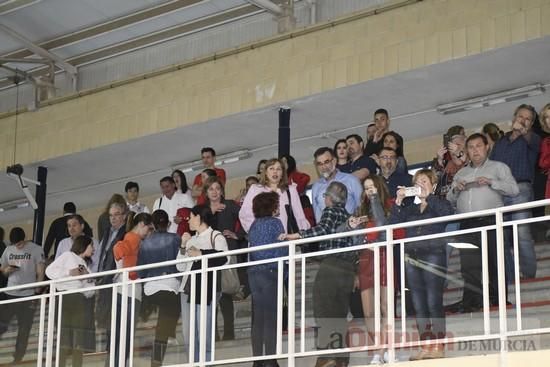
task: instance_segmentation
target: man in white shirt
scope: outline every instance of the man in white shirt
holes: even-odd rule
[[[194,202],[188,196],[176,191],[176,185],[172,177],[166,176],[160,180],[160,186],[163,196],[156,200],[153,206],[153,211],[160,209],[164,210],[168,214],[170,221],[170,225],[168,228],[168,232],[177,233],[177,229],[183,218],[177,216],[178,209],[186,207],[191,209],[194,205]]]

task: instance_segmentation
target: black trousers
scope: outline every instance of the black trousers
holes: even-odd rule
[[[158,315],[157,324],[155,330],[155,337],[151,361],[151,366],[161,366],[166,351],[167,343],[169,337],[175,337],[175,331],[180,314],[181,305],[180,304],[181,295],[168,291],[159,291],[150,296],[147,296],[149,302],[158,306]]]
[[[2,336],[8,329],[10,321],[14,316],[17,318],[18,330],[15,349],[13,356],[15,361],[19,361],[22,360],[26,352],[30,333],[32,327],[35,310],[34,303],[33,301],[26,301],[22,302],[19,302],[7,304],[0,306],[0,336]],[[23,297],[12,296],[6,294],[6,299],[18,299]]]
[[[477,249],[460,249],[461,271],[464,280],[463,303],[466,306],[480,307],[483,305],[482,268],[482,241],[481,232],[474,232],[474,233],[462,235],[461,239],[468,243],[476,245]],[[488,230],[487,235],[488,270],[489,274],[489,297],[491,305],[498,305],[498,284],[496,238],[496,234],[495,230]],[[494,224],[494,218],[491,217],[487,218],[476,218],[463,220],[460,225],[460,229],[470,229]]]
[[[336,257],[332,254],[325,258],[321,261],[320,266],[313,285],[313,309],[318,328],[316,331],[317,337],[317,349],[334,349],[346,347],[347,333],[347,316],[350,304],[350,296],[353,290],[355,275],[355,267],[352,261],[348,261],[344,259]],[[320,359],[333,358],[342,359],[347,362],[350,353],[342,353],[338,355],[326,356]]]

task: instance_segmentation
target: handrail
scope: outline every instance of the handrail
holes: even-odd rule
[[[465,219],[476,218],[482,216],[494,215],[499,212],[505,213],[537,207],[545,205],[550,205],[550,199],[546,199],[531,202],[472,212],[456,214],[429,219],[418,220],[386,225],[331,234],[309,238],[305,238],[270,244],[209,254],[199,257],[209,259],[224,256],[231,256],[251,253],[252,252],[273,249],[290,246],[296,246],[329,240],[342,237],[349,237],[388,230],[401,229],[436,223],[447,222],[454,222]],[[53,281],[52,280],[32,283],[23,285],[2,288],[1,292],[49,286],[53,283],[81,280],[92,278],[99,278],[104,276],[121,274],[125,271],[136,272],[144,270],[167,266],[176,265],[181,263],[197,261],[200,258],[184,258],[182,259],[172,260],[156,263],[106,271],[64,278]],[[532,218],[520,220],[503,222],[504,226],[517,224],[529,223],[539,218]],[[424,239],[437,238],[436,235],[425,235],[427,236],[412,237],[399,240],[400,241],[410,242]],[[313,256],[323,255],[323,252],[314,252]],[[471,230],[464,230],[464,233],[475,232],[475,229]],[[221,270],[225,269],[224,265],[215,269]],[[494,229],[495,225],[488,226]],[[462,234],[455,230],[458,234]],[[441,236],[445,237],[449,234]],[[298,254],[295,256],[303,256]]]
[[[111,318],[111,333],[119,322],[124,326],[129,319],[132,323],[135,316],[135,297],[136,285],[162,279],[179,278],[183,275],[190,275],[191,285],[190,303],[200,305],[200,318],[195,321],[195,308],[191,307],[190,329],[200,326],[198,338],[201,346],[199,361],[187,364],[204,366],[251,361],[250,357],[243,358],[215,359],[215,346],[212,351],[213,361],[207,362],[204,348],[208,333],[211,337],[215,329],[206,330],[206,292],[201,292],[200,299],[196,299],[197,273],[204,279],[207,273],[219,274],[222,270],[276,262],[279,270],[277,311],[279,323],[277,327],[277,350],[275,358],[287,358],[289,366],[294,366],[296,358],[342,352],[366,351],[386,347],[393,361],[396,348],[422,346],[437,343],[451,343],[465,341],[499,339],[503,345],[508,338],[517,335],[530,335],[540,333],[547,329],[522,329],[521,303],[517,305],[517,331],[508,330],[505,298],[503,229],[511,227],[514,235],[514,244],[517,251],[517,229],[518,225],[549,220],[550,216],[504,221],[504,216],[511,211],[527,209],[543,205],[550,205],[550,199],[475,212],[401,223],[326,235],[210,254],[197,257],[177,259],[154,264],[143,265],[78,276],[4,288],[2,292],[40,287],[50,285],[50,293],[35,295],[24,298],[0,301],[0,305],[41,299],[41,326],[45,320],[45,301],[49,300],[46,353],[46,367],[51,366],[52,355],[58,355],[59,351],[52,350],[55,315],[55,299],[69,294],[110,289],[113,295],[122,294],[121,319],[117,322],[113,311]],[[487,230],[497,232],[497,255],[499,299],[498,329],[490,329],[487,268],[483,262],[483,332],[479,335],[448,337],[430,341],[419,341],[406,338],[396,341],[396,335],[405,332],[404,308],[401,312],[402,318],[400,327],[394,314],[393,257],[392,249],[396,244],[401,254],[401,301],[404,301],[404,274],[405,248],[409,243],[439,238],[446,238],[471,233],[481,232],[482,259],[487,260]],[[304,288],[306,259],[314,257],[368,249],[374,250],[376,265],[380,248],[386,248],[387,264],[387,310],[388,340],[383,344],[378,340],[372,345],[354,346],[323,351],[315,350],[305,350],[304,332],[305,290],[301,290],[301,306],[296,308],[296,282],[301,276],[301,283]],[[453,223],[466,219],[491,215],[495,217],[495,224],[479,227],[394,240],[393,230],[444,222]],[[358,236],[383,231],[387,239],[373,243],[364,243],[343,248],[307,253],[296,253],[296,246],[343,237]],[[301,333],[300,339],[296,340],[294,327],[290,327],[287,337],[288,350],[283,353],[282,345],[283,339],[280,323],[282,316],[283,263],[288,263],[287,267],[290,280],[288,284],[288,320],[294,320],[297,312],[301,313],[300,329]],[[288,247],[288,255],[280,257],[212,267],[207,267],[209,259],[250,253],[283,247]],[[130,272],[175,265],[190,261],[200,261],[202,266],[198,269],[131,280],[127,277]],[[79,289],[57,290],[56,285],[77,280],[98,278],[122,273],[122,282],[96,285]],[[375,270],[375,294],[381,295],[379,267]],[[519,286],[519,268],[516,256],[515,282],[517,295],[521,290]],[[375,303],[375,325],[381,323],[380,304]],[[121,346],[128,337],[133,344],[133,330],[127,336],[125,329],[121,333]],[[189,349],[193,354],[195,334],[191,333]],[[275,356],[264,356],[254,360],[270,359]],[[124,362],[124,351],[118,357],[120,362]],[[111,307],[116,307],[116,297],[113,298]],[[299,342],[299,347],[294,351],[295,340]],[[215,315],[215,301],[210,312]],[[304,266],[300,271],[295,271],[298,265]],[[111,363],[115,352],[111,347]],[[212,300],[217,288],[212,288]],[[500,353],[507,353],[504,345]],[[59,302],[58,315],[63,303]],[[217,276],[212,279],[215,287]],[[110,346],[114,346],[114,334]],[[133,359],[133,352],[128,358]]]

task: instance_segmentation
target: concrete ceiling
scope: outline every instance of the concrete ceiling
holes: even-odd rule
[[[386,107],[392,116],[392,128],[409,140],[443,133],[450,125],[461,124],[468,128],[480,127],[484,122],[509,120],[518,103],[530,103],[538,109],[550,100],[550,92],[520,101],[444,116],[434,110],[437,105],[536,83],[548,84],[550,80],[550,36],[474,56],[426,67],[300,99],[286,102],[292,108],[291,121],[291,152],[299,162],[311,162],[313,152],[317,147],[334,144],[335,139],[356,132],[364,136],[364,123],[370,120],[375,108]],[[143,197],[157,193],[159,178],[171,172],[171,168],[178,163],[194,161],[199,158],[200,147],[214,145],[219,155],[247,148],[254,152],[251,158],[224,166],[230,178],[253,174],[258,160],[276,155],[277,131],[277,105],[180,128],[146,137],[32,164],[25,167],[25,176],[34,178],[38,164],[49,168],[47,214],[58,213],[64,202],[73,200],[79,208],[102,206],[113,192],[122,192],[125,181],[130,179],[139,181]],[[4,175],[0,175],[0,204],[23,198],[15,182]],[[33,212],[29,207],[0,213],[0,224],[32,219]]]

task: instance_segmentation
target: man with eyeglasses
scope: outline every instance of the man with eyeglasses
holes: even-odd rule
[[[323,195],[331,182],[335,181],[340,182],[346,186],[348,193],[345,208],[348,213],[354,213],[361,203],[362,186],[358,178],[351,174],[340,172],[336,167],[336,158],[332,149],[328,147],[323,147],[316,150],[314,154],[314,161],[320,177],[312,186],[312,202],[316,222],[320,221],[325,204],[325,200]]]

